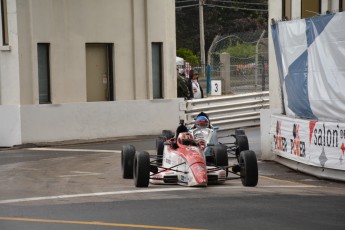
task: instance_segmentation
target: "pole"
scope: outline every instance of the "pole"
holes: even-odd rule
[[[265,30],[263,30],[263,31],[258,41],[257,40],[256,48],[255,63],[255,92],[257,92],[257,86],[258,86],[257,84],[258,74],[258,70],[259,62],[258,64],[259,49],[259,45],[263,36],[264,36],[265,32]]]
[[[205,75],[205,48],[204,31],[204,22],[203,9],[204,1],[206,0],[199,0],[199,21],[200,39],[200,46],[201,64],[201,76],[204,77]]]

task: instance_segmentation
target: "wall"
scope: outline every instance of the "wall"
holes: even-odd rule
[[[20,110],[20,106],[16,105],[2,105],[4,106],[0,106],[0,112],[1,116],[0,123],[0,147],[10,147],[16,145],[22,144],[20,132],[21,134],[21,123]]]
[[[13,120],[5,122],[1,119],[0,127],[4,127],[5,124],[8,131],[13,123],[17,134],[21,132],[21,136],[13,137],[11,141],[7,140],[0,140],[0,146],[10,146],[16,144],[62,141],[77,140],[83,140],[119,137],[141,135],[159,135],[163,129],[175,130],[184,111],[180,109],[180,104],[184,104],[183,99],[174,99],[168,100],[159,99],[155,100],[136,100],[112,102],[53,104],[55,105],[23,105],[20,107],[11,107],[7,117]]]

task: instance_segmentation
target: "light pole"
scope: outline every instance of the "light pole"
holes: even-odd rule
[[[205,0],[199,0],[199,21],[200,39],[200,46],[201,64],[201,76],[205,77],[205,48],[204,31],[204,25],[203,8],[204,3],[205,5]]]

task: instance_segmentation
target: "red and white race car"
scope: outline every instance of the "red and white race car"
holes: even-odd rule
[[[248,150],[248,142],[247,138],[242,130],[237,130],[234,136],[236,141],[233,143],[222,144],[218,142],[215,128],[201,128],[178,133],[176,138],[173,136],[171,131],[164,130],[161,136],[156,139],[157,154],[151,155],[145,151],[138,152],[133,145],[124,145],[121,153],[122,177],[129,179],[134,178],[135,187],[146,187],[150,184],[177,184],[187,186],[206,186],[210,184],[220,184],[230,179],[241,179],[243,186],[256,186],[258,182],[258,170],[256,157],[253,151]],[[228,158],[231,154],[237,158],[236,163],[230,163]],[[237,176],[235,177],[228,177],[229,173]]]

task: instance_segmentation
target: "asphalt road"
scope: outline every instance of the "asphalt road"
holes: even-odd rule
[[[151,185],[147,188],[134,188],[132,180],[122,179],[120,173],[120,149],[124,143],[134,144],[138,150],[153,150],[155,145],[155,137],[144,137],[137,139],[131,139],[83,144],[53,146],[38,148],[3,149],[0,153],[0,230],[84,229],[235,229],[345,229],[345,183],[321,180],[292,170],[276,163],[259,160],[259,185],[254,188],[243,187],[240,180],[231,180],[222,185],[216,185],[205,188],[189,188],[176,185],[163,186]],[[258,149],[255,132],[249,134],[251,149]]]

